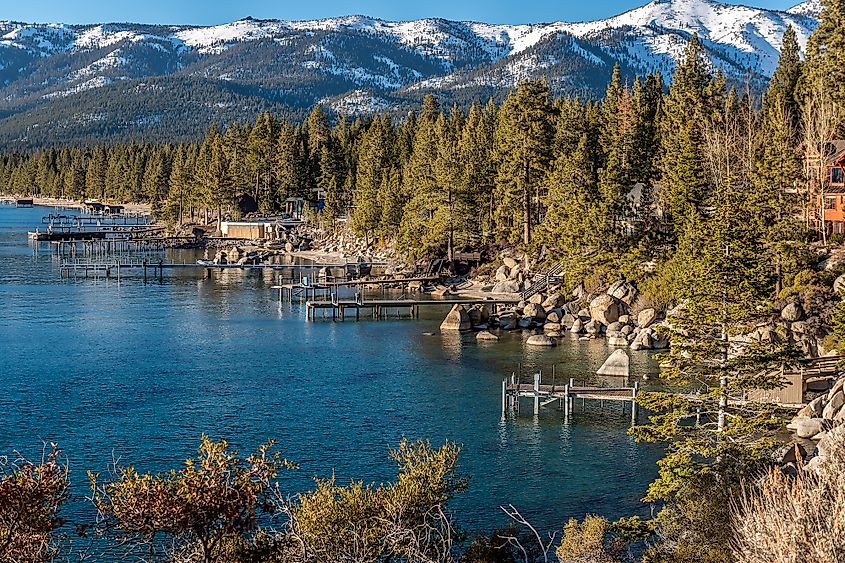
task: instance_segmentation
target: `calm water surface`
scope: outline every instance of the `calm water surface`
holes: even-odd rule
[[[501,380],[519,365],[551,371],[553,364],[560,379],[593,373],[612,350],[602,341],[582,342],[566,339],[553,350],[531,350],[524,346],[525,335],[507,333],[498,344],[479,344],[472,335],[423,336],[423,332],[436,330],[447,309],[425,308],[420,321],[305,322],[303,306],[278,303],[270,273],[225,271],[204,280],[204,272],[164,276],[164,280],[145,284],[138,275],[115,280],[63,280],[48,245],[29,246],[26,235],[50,209],[0,209],[0,454],[17,450],[37,456],[43,441],[57,441],[68,454],[77,493],[85,493],[84,469],[105,470],[115,456],[146,470],[162,470],[177,466],[195,450],[201,434],[228,439],[244,452],[273,436],[285,456],[300,463],[301,469],[283,476],[290,492],[310,487],[315,476],[384,481],[395,473],[386,450],[403,436],[462,443],[461,470],[471,476],[470,489],[454,503],[457,520],[468,529],[487,529],[505,522],[498,506],[511,502],[543,530],[557,530],[567,518],[596,512],[612,517],[649,510],[638,500],[656,473],[657,448],[635,444],[626,434],[629,419],[618,407],[576,414],[571,424],[564,424],[561,411],[549,406],[535,420],[526,401],[520,417],[500,421]],[[654,362],[644,353],[632,354],[635,372],[654,371]],[[85,511],[84,501],[74,501],[72,511]]]

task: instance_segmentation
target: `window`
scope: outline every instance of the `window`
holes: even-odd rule
[[[845,180],[845,174],[842,167],[835,167],[831,169],[831,183],[836,184],[842,184]]]

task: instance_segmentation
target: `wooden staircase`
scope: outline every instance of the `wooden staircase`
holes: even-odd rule
[[[536,277],[532,282],[531,287],[521,293],[521,299],[525,301],[537,294],[545,291],[554,283],[560,283],[563,279],[563,272],[564,268],[563,264],[558,263],[545,272]]]

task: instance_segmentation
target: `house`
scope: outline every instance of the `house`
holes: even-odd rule
[[[845,234],[845,140],[832,140],[827,146],[821,163],[817,151],[808,151],[806,164],[809,182],[810,203],[812,208],[811,219],[818,231],[823,229],[829,234]]]

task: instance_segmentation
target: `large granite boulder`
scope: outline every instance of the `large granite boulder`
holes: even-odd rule
[[[555,309],[563,305],[564,304],[564,300],[563,296],[559,293],[553,293],[548,295],[542,303],[542,305],[546,310]]]
[[[597,372],[598,375],[613,376],[623,376],[627,377],[630,373],[629,362],[629,358],[626,352],[621,349],[617,349],[611,354]]]
[[[656,310],[652,308],[648,308],[642,310],[637,316],[637,325],[643,328],[647,328],[653,324],[656,319],[657,315]]]
[[[531,317],[537,321],[543,321],[546,319],[546,315],[545,311],[541,305],[534,303],[528,303],[523,310],[523,315]]]
[[[607,326],[617,321],[622,313],[623,304],[620,300],[608,294],[604,294],[598,296],[590,302],[589,311],[590,317],[595,321]]]
[[[635,284],[631,282],[620,280],[611,285],[608,289],[606,293],[623,302],[631,306],[638,296],[638,290]]]
[[[485,330],[480,332],[476,336],[477,341],[498,341],[500,337],[490,332]]]
[[[800,418],[795,422],[796,434],[801,438],[812,438],[829,429],[830,427],[830,423],[820,418]]]
[[[443,331],[468,331],[472,328],[470,317],[463,305],[457,304],[452,307],[452,308],[439,327]]]
[[[519,293],[519,282],[512,280],[508,281],[500,281],[494,285],[491,291],[493,293],[503,294],[512,293]]]

